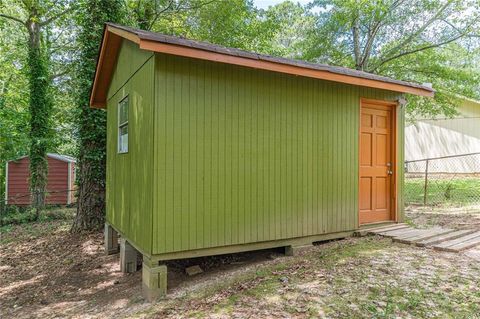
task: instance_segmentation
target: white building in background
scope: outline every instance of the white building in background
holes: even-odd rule
[[[458,109],[459,114],[453,118],[417,119],[415,123],[411,124],[407,124],[405,131],[405,160],[407,161],[475,153],[480,153],[480,101],[477,101],[465,98]],[[472,156],[460,157],[448,160],[438,160],[433,162],[428,171],[435,172],[480,173],[480,156]],[[425,162],[418,162],[418,165],[409,165],[409,171],[423,171],[425,166]]]

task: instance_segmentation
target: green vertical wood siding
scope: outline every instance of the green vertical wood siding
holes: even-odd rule
[[[394,101],[400,97],[397,93],[269,72],[222,64],[160,54],[155,54],[155,109],[145,126],[150,127],[154,123],[147,145],[153,145],[153,154],[146,152],[141,159],[153,160],[151,178],[153,178],[151,228],[144,230],[146,234],[152,231],[152,253],[156,254],[298,237],[350,230],[358,228],[358,141],[360,97]],[[125,184],[120,181],[137,172],[131,159],[129,163],[118,163],[115,187]],[[399,109],[399,145],[403,145],[403,112]],[[403,147],[399,147],[399,164],[403,158]],[[403,178],[403,165],[399,165],[399,179]],[[403,213],[401,195],[398,202]],[[114,219],[124,223],[120,215]],[[115,200],[119,207],[125,204]],[[399,196],[403,192],[399,183]],[[149,82],[140,82],[140,87]]]
[[[118,64],[115,73],[121,73],[124,83],[116,89],[111,85],[110,91],[115,90],[107,103],[107,190],[106,194],[107,212],[107,220],[143,252],[151,253],[152,239],[153,183],[153,149],[154,79],[154,61],[153,56],[142,63],[137,63],[138,69],[132,69],[131,65],[124,60],[132,55],[128,48],[124,50],[127,41],[122,48],[118,62],[125,61]],[[118,126],[118,103],[127,96],[129,100],[129,119],[128,126],[129,132],[128,153],[117,154]]]
[[[141,50],[138,49],[138,45],[132,42],[123,39],[122,43],[117,60],[116,68],[113,73],[107,96],[107,102],[115,94],[116,94],[119,89],[123,87],[128,80],[140,69],[144,63],[154,55],[152,52]]]
[[[358,227],[358,142],[360,97],[395,101],[400,95],[396,93],[222,64],[141,51],[128,41],[124,41],[109,90],[107,112],[107,220],[145,254],[158,254],[275,240],[353,230]],[[117,122],[118,102],[129,95],[129,153],[117,154],[118,127]],[[398,107],[398,180],[403,181],[403,153],[404,111]],[[398,184],[398,218],[403,221],[403,182]]]

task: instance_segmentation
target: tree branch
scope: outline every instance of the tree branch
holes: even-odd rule
[[[174,1],[172,0],[170,1],[169,2],[167,6],[166,6],[161,10],[157,12],[156,12],[155,16],[149,24],[148,26],[148,30],[151,30],[155,23],[161,15],[162,14],[171,8],[172,5]]]
[[[41,26],[45,26],[51,23],[59,18],[72,11],[77,7],[73,6],[72,6],[67,9],[45,20],[40,22],[39,25]]]
[[[356,17],[354,21],[352,26],[353,40],[354,51],[355,61],[355,67],[358,71],[361,67],[360,62],[362,58],[360,55],[360,51],[359,34],[359,24],[358,17]]]
[[[25,22],[18,18],[8,15],[0,13],[0,17],[1,17],[17,22],[23,24],[21,25],[25,25]]]
[[[201,2],[198,4],[190,6],[181,7],[181,3],[179,3],[178,8],[182,10],[194,10],[199,9],[204,6],[208,5],[214,2],[218,1],[220,0],[205,0],[207,1]]]
[[[72,71],[69,69],[65,70],[64,71],[53,74],[50,76],[50,80],[52,81],[60,77],[62,77],[70,73]]]
[[[373,72],[379,68],[379,67],[388,62],[401,57],[419,52],[430,49],[442,46],[455,41],[465,36],[465,34],[461,34],[457,36],[448,40],[438,43],[418,48],[413,50],[407,51],[401,53],[386,59],[382,61],[373,68],[373,69],[369,70],[369,72]]]
[[[384,59],[372,69],[368,72],[373,72],[381,66],[386,63],[397,58],[415,53],[433,48],[439,47],[455,41],[463,37],[468,37],[472,35],[469,34],[480,19],[480,16],[478,16],[470,22],[462,31],[459,31],[459,34],[447,40],[434,44],[425,46],[415,49],[408,51],[403,52],[393,56]]]
[[[362,56],[363,54],[362,62],[361,60],[362,69],[366,67],[368,62],[375,38],[381,26],[381,21],[377,21],[377,22],[374,26],[372,31],[370,32],[368,37],[367,44],[366,43]]]
[[[205,1],[193,6],[188,6],[182,7],[182,1],[180,1],[177,5],[173,7],[173,5],[175,1],[174,0],[170,0],[168,4],[162,9],[160,11],[156,12],[155,16],[149,24],[148,26],[148,30],[152,29],[155,23],[160,17],[162,14],[170,10],[174,11],[175,12],[191,10],[195,10],[214,2],[219,0],[209,0]]]
[[[425,23],[417,30],[412,34],[396,46],[391,49],[384,54],[387,56],[393,54],[416,38],[418,36],[429,26],[438,19],[439,16],[451,5],[452,1],[453,0],[449,0],[440,8],[438,12]]]

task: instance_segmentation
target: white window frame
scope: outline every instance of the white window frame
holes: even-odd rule
[[[128,95],[127,95],[118,103],[117,114],[118,119],[117,128],[118,139],[117,140],[117,150],[118,154],[123,154],[128,153],[129,143],[129,111],[129,104]],[[127,129],[127,138],[126,149],[122,149],[121,131],[125,126]],[[121,123],[120,120],[121,109],[123,105],[126,105],[127,113],[126,111],[127,117],[126,121]]]

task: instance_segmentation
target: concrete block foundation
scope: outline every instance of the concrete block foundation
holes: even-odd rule
[[[305,244],[307,245],[295,246],[286,246],[285,249],[285,255],[288,256],[295,256],[299,255],[299,253],[303,251],[315,247],[311,244]]]
[[[104,241],[105,253],[108,255],[115,254],[119,252],[118,234],[116,230],[109,224],[105,222],[104,231]]]
[[[120,238],[120,268],[121,272],[128,273],[132,273],[136,271],[137,271],[137,252],[135,248],[124,238]]]
[[[152,266],[150,262],[144,261],[142,265],[142,292],[145,299],[151,302],[165,297],[167,293],[167,265],[156,265]]]

